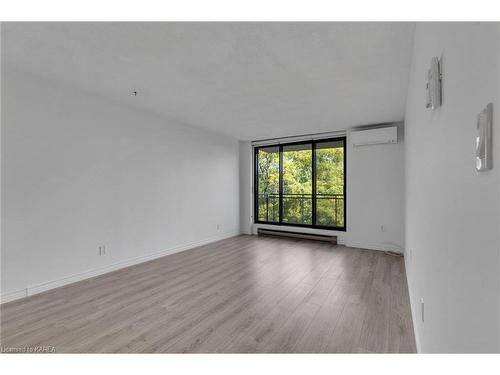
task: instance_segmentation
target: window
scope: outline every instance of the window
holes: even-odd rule
[[[312,225],[312,209],[313,205],[312,188],[312,143],[307,144],[289,145],[283,145],[283,184],[282,195],[283,215],[282,219],[283,223],[304,224]]]
[[[257,217],[258,221],[267,222],[279,222],[279,178],[280,172],[279,151],[279,147],[258,148],[257,155],[259,161],[257,175],[259,176],[257,185],[258,193],[257,192],[259,209]]]
[[[345,152],[345,137],[332,139],[293,143],[255,148],[255,223],[262,223],[332,229],[345,230],[345,167],[346,163]]]
[[[315,144],[315,168],[316,166],[315,176],[316,224],[324,226],[330,226],[345,227],[344,208],[345,199],[344,194],[344,159],[345,155],[344,144],[344,140],[340,141],[335,141],[319,142]]]

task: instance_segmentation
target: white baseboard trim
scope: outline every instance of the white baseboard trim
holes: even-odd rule
[[[2,304],[22,298],[27,297],[27,287],[26,289],[18,290],[19,291],[8,292],[1,295],[1,302]]]
[[[375,250],[384,251],[391,251],[396,252],[404,255],[404,251],[400,248],[395,247],[395,246],[379,244],[374,244],[359,242],[353,241],[349,241],[344,245],[348,247],[353,247],[363,249]]]
[[[90,278],[121,269],[127,267],[145,262],[158,258],[187,250],[221,240],[239,235],[239,231],[228,232],[202,240],[189,243],[151,254],[133,258],[115,263],[107,266],[68,276],[63,278],[34,285],[21,290],[14,291],[1,294],[0,299],[0,303],[5,303],[36,294],[73,283]]]
[[[409,261],[405,256],[405,271],[407,282],[408,291],[410,303],[410,307],[412,320],[412,324],[414,332],[415,341],[416,345],[417,353],[421,353],[420,337],[416,323],[415,305],[412,291],[413,289],[411,285],[409,274],[409,268],[408,261]]]

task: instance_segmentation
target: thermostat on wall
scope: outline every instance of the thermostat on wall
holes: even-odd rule
[[[476,171],[482,171],[487,170],[492,168],[492,122],[493,106],[491,102],[478,114],[477,125],[476,148]]]

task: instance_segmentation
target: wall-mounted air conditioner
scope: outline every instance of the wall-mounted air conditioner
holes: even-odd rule
[[[391,126],[393,127],[388,127],[372,129],[365,130],[351,131],[349,135],[350,142],[355,146],[371,145],[382,144],[390,144],[397,143],[397,126]]]

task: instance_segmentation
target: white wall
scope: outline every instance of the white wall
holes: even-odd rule
[[[239,233],[239,152],[237,140],[175,123],[145,112],[137,111],[97,96],[20,72],[4,64],[2,75],[2,262],[1,266],[2,294],[6,299],[23,296],[27,287],[31,293],[79,279],[71,276],[84,273],[84,277],[193,245]],[[98,245],[107,246],[106,256],[98,257]],[[54,281],[47,286],[39,285]]]
[[[349,141],[349,131],[347,137],[347,232],[300,228],[301,232],[328,233],[337,235],[339,242],[348,246],[382,250],[404,251],[404,131],[403,124],[396,124],[398,128],[398,144],[390,144],[353,147]],[[253,219],[252,194],[251,186],[252,180],[252,150],[250,142],[240,142],[240,180],[242,199],[240,210],[241,216],[241,230],[246,233],[251,231],[256,232],[257,227],[278,228],[282,230],[294,230],[286,226],[279,227],[261,224],[252,226]]]
[[[422,352],[500,352],[500,220],[500,157],[500,89],[500,27],[498,23],[417,23],[406,113],[406,263],[418,346]],[[491,101],[494,106],[494,170],[480,173],[475,172],[474,146],[477,114]],[[425,79],[432,56],[443,57],[443,106],[435,111],[425,109]],[[425,322],[421,321],[420,298],[425,301]]]
[[[404,252],[404,124],[398,124],[398,144],[390,144],[372,145],[353,147],[348,137],[347,162],[347,193],[348,215],[347,220],[348,228],[345,241],[347,246]]]
[[[239,159],[240,177],[240,231],[245,234],[252,234],[253,212],[253,202],[252,204],[253,194],[253,149],[250,141],[239,141],[239,153],[240,161]]]

